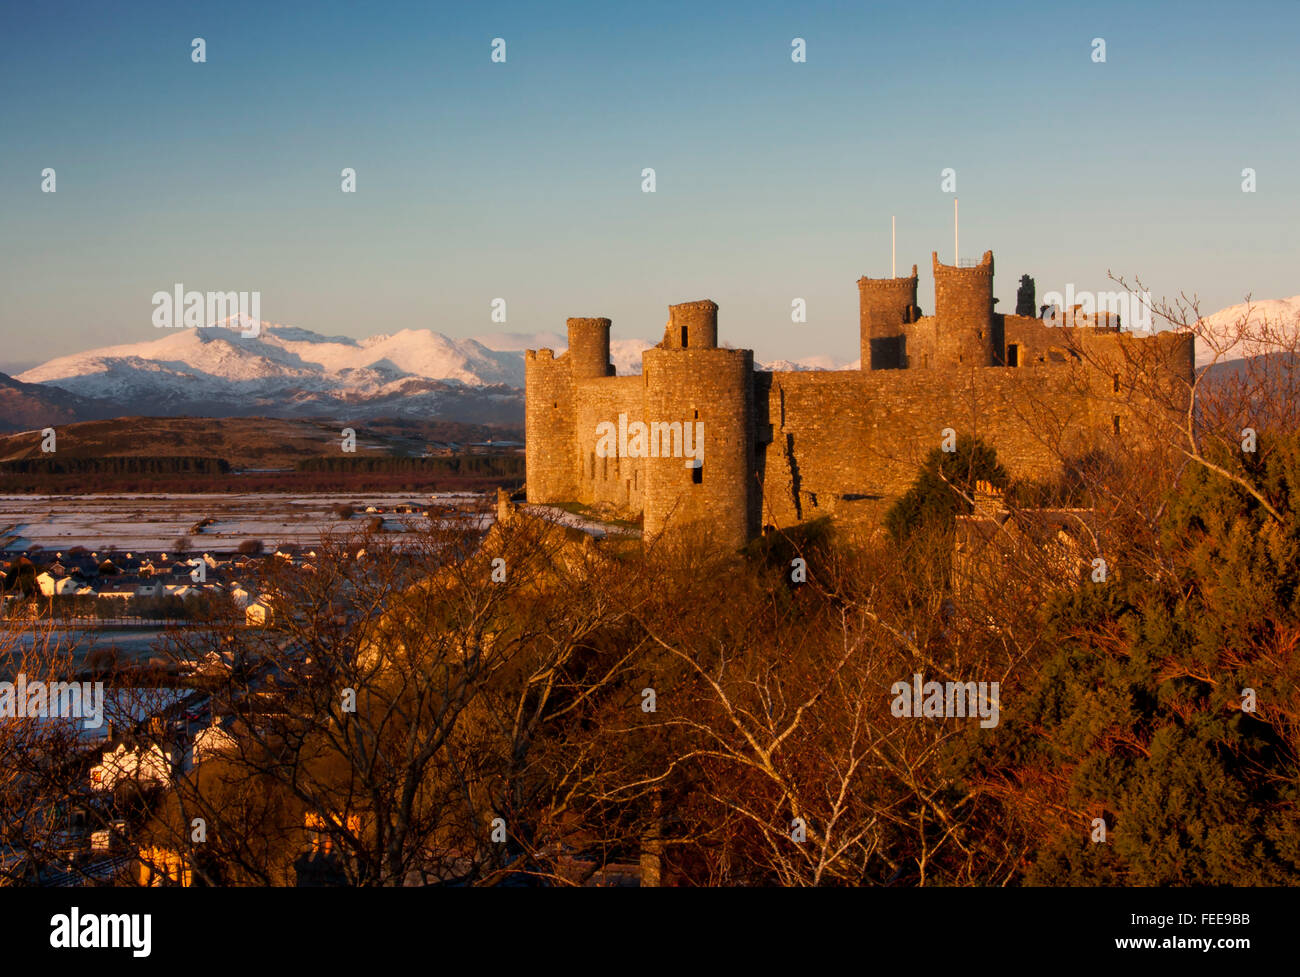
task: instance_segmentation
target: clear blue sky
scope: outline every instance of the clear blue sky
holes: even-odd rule
[[[0,369],[96,346],[153,339],[151,294],[180,282],[193,289],[261,290],[263,317],[329,334],[363,335],[420,326],[455,334],[562,329],[566,315],[611,315],[616,337],[659,338],[669,303],[708,297],[720,302],[720,338],[769,358],[857,354],[857,276],[889,274],[889,216],[898,215],[899,270],[921,266],[920,306],[933,310],[930,251],[952,261],[951,195],[940,191],[940,170],[956,169],[964,257],[995,250],[999,309],[1011,311],[1020,274],[1033,274],[1040,290],[1107,289],[1106,271],[1142,276],[1155,295],[1198,291],[1208,312],[1243,299],[1300,294],[1300,56],[1300,2],[1218,2],[715,4],[270,3],[10,3],[0,19]],[[790,323],[792,298],[807,299],[809,323]],[[357,169],[358,193],[340,192],[341,168]],[[507,40],[507,63],[490,62],[491,38]],[[57,194],[40,192],[42,168],[56,168]],[[506,326],[489,321],[496,296],[508,301]],[[807,39],[807,64],[790,61],[793,37]],[[642,168],[657,169],[657,193],[641,193]],[[191,62],[191,38],[206,39],[207,63]],[[1242,168],[1257,170],[1258,192],[1241,192]],[[1091,61],[1091,38],[1106,39],[1106,64]]]

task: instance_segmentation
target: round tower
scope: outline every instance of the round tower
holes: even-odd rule
[[[860,345],[862,370],[898,369],[903,366],[904,325],[919,319],[919,310],[916,305],[918,276],[915,264],[910,277],[882,279],[871,279],[864,276],[858,282],[860,297]]]
[[[577,380],[613,375],[614,371],[610,362],[610,336],[611,320],[607,318],[568,318],[567,325],[569,346],[568,355],[572,379]]]
[[[958,267],[940,264],[936,253],[932,253],[933,272],[935,283],[935,313],[938,334],[934,366],[942,367],[992,366],[995,362],[993,327],[993,254],[987,250],[978,264],[972,267]]]
[[[691,348],[692,335],[688,324],[687,348],[649,349],[643,354],[645,421],[650,427],[650,457],[645,459],[646,483],[643,530],[648,540],[668,530],[706,536],[725,547],[741,548],[757,534],[759,501],[755,467],[753,410],[754,372],[752,351],[712,348]],[[702,465],[694,465],[687,449],[702,457]]]
[[[701,300],[669,306],[669,320],[666,328],[664,348],[681,349],[708,349],[717,347],[717,304],[709,300]]]

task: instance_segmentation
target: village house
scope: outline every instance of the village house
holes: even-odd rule
[[[172,771],[181,759],[175,750],[164,750],[157,742],[143,747],[128,748],[125,742],[119,742],[114,749],[102,752],[102,762],[90,770],[91,789],[97,791],[112,791],[124,783],[134,783],[142,785],[167,786],[172,783]]]
[[[225,728],[215,722],[201,730],[194,738],[192,755],[193,763],[197,764],[225,752],[233,751],[237,745],[235,737]]]
[[[65,576],[57,579],[47,572],[42,572],[36,576],[36,582],[42,595],[47,597],[58,596],[72,596],[89,595],[94,593],[93,588],[83,579],[77,576]]]
[[[274,615],[265,595],[254,602],[249,604],[245,608],[245,625],[249,627],[266,627]]]

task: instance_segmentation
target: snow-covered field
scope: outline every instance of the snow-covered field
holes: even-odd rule
[[[394,513],[398,505],[437,505],[442,516],[485,527],[492,517],[482,512],[488,499],[485,495],[445,493],[315,494],[295,496],[233,493],[184,495],[136,494],[117,496],[0,496],[0,548],[18,552],[38,545],[50,553],[81,546],[100,553],[112,545],[123,551],[168,552],[179,537],[188,536],[190,552],[233,552],[244,540],[257,539],[268,549],[284,544],[315,545],[325,533],[334,536],[360,531],[367,520],[379,515],[384,519],[384,531],[394,534],[428,525],[424,513]],[[357,514],[346,521],[332,511],[341,504],[352,505]],[[208,518],[215,520],[198,532],[190,532],[195,523]],[[365,512],[369,506],[385,509],[383,513]]]

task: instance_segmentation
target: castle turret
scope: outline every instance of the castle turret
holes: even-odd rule
[[[717,304],[708,299],[669,306],[669,318],[662,347],[674,349],[704,349],[717,347]]]
[[[578,380],[615,375],[615,371],[610,361],[610,336],[611,320],[607,318],[568,318],[567,323],[569,344],[568,355],[572,380]]]
[[[972,366],[987,367],[995,364],[993,319],[993,254],[987,250],[978,265],[971,267],[958,267],[940,264],[936,253],[931,253],[935,286],[935,314],[938,332],[934,366],[946,368]]]
[[[757,533],[758,499],[754,442],[754,371],[752,350],[719,349],[716,345],[716,304],[706,301],[672,306],[664,345],[643,352],[644,405],[650,440],[650,457],[645,459],[646,485],[643,531],[649,539],[667,530],[706,535],[722,546],[740,548]]]
[[[915,321],[920,315],[916,304],[918,275],[915,264],[910,277],[882,279],[861,278],[858,282],[860,294],[860,341],[862,370],[898,369],[903,366],[904,325]]]

